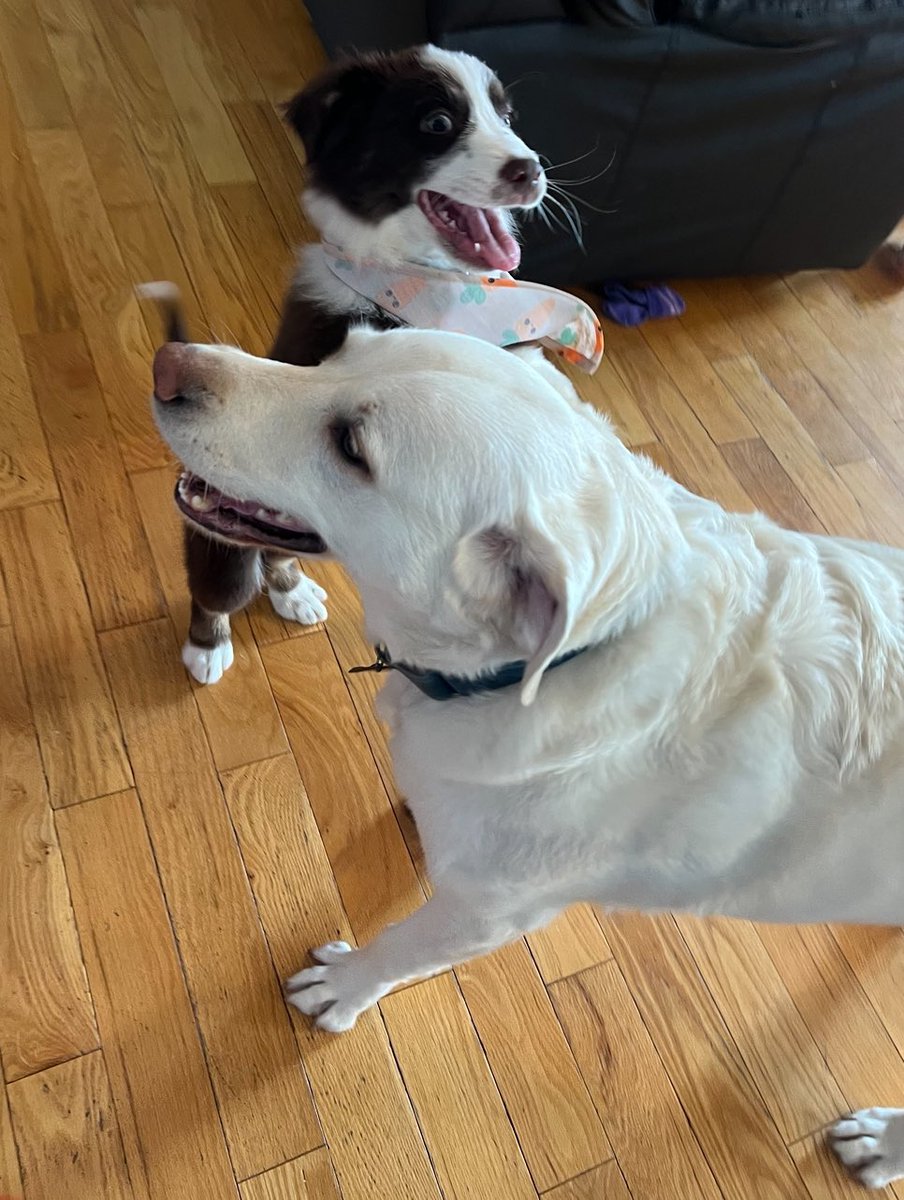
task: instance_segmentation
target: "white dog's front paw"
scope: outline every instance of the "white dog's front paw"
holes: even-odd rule
[[[834,1153],[856,1179],[868,1188],[879,1189],[904,1176],[904,1110],[893,1108],[871,1108],[856,1112],[836,1122],[829,1130],[829,1136]]]
[[[181,657],[184,665],[198,682],[206,685],[218,682],[226,670],[232,666],[234,657],[232,641],[226,641],[211,647],[202,647],[188,640],[183,644]]]
[[[281,618],[305,625],[312,625],[327,620],[327,611],[325,605],[327,594],[325,590],[305,575],[301,575],[297,584],[290,591],[280,591],[271,587],[269,594],[273,608]]]
[[[354,965],[358,954],[346,943],[338,940],[311,952],[318,965],[301,970],[286,982],[286,997],[288,1002],[307,1015],[312,1016],[317,1027],[330,1033],[340,1033],[351,1029],[362,1012],[376,1003],[381,993],[359,979]]]

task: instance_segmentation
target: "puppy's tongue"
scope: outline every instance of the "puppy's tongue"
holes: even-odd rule
[[[520,263],[520,247],[505,226],[499,210],[492,208],[484,209],[459,203],[440,193],[423,190],[418,195],[418,205],[428,220],[440,233],[458,257],[469,265],[494,270],[513,271]]]

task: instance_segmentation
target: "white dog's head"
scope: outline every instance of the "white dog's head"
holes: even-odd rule
[[[305,208],[322,236],[356,259],[376,258],[384,262],[420,262],[442,267],[515,270],[521,252],[513,236],[512,211],[539,206],[546,192],[546,178],[536,155],[513,131],[511,106],[500,82],[484,63],[470,55],[424,46],[389,54],[367,54],[344,59],[315,79],[286,106],[286,118],[304,143],[308,165],[308,184],[303,198]]]
[[[318,367],[302,368],[259,359],[227,346],[167,344],[155,359],[155,415],[164,437],[187,468],[176,495],[184,515],[216,537],[306,555],[331,554],[344,564],[362,592],[370,633],[398,659],[452,674],[474,676],[515,658],[529,661],[521,696],[529,703],[547,665],[558,655],[607,635],[644,614],[663,585],[661,568],[674,527],[651,469],[631,456],[598,413],[573,402],[528,361],[475,339],[434,331],[354,329],[340,351]]]

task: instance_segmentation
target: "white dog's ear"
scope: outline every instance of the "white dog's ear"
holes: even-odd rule
[[[490,622],[505,630],[523,650],[528,661],[521,687],[520,700],[525,707],[533,702],[545,670],[560,651],[573,625],[574,605],[568,561],[562,547],[545,533],[536,528],[514,531],[493,527],[465,537],[459,544],[455,558],[455,572],[471,603],[476,602],[485,611]]]

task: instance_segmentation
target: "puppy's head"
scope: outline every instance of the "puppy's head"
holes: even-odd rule
[[[497,77],[475,57],[426,46],[389,55],[375,54],[351,58],[327,70],[286,105],[286,118],[304,143],[310,170],[304,206],[325,239],[340,245],[350,256],[507,270],[516,269],[521,253],[513,235],[512,210],[534,208],[545,197],[546,179],[536,155],[513,131],[511,106]]]
[[[302,368],[256,358],[229,347],[169,344],[155,359],[155,416],[165,439],[188,469],[177,490],[177,502],[186,518],[222,539],[306,555],[331,554],[345,565],[362,591],[370,633],[397,657],[455,674],[474,675],[517,657],[530,661],[522,695],[530,700],[546,666],[557,654],[595,638],[599,623],[622,620],[651,574],[631,535],[637,513],[650,524],[650,501],[635,498],[649,484],[602,418],[585,406],[576,406],[521,358],[462,335],[410,330],[384,334],[358,328],[338,353],[317,367]]]

